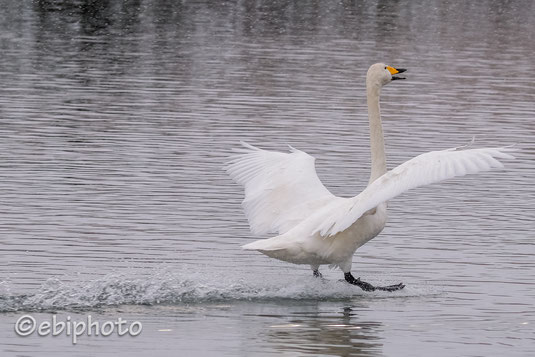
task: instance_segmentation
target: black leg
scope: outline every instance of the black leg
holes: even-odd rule
[[[344,274],[344,277],[347,282],[354,285],[359,286],[362,290],[367,291],[373,291],[377,290],[388,291],[394,291],[403,289],[405,285],[401,283],[399,284],[382,287],[376,287],[369,283],[361,281],[360,278],[355,279],[352,274],[349,272]]]
[[[362,290],[367,291],[374,291],[376,288],[372,285],[366,282],[361,281],[360,278],[355,279],[351,273],[352,272],[344,273],[344,277],[347,282],[354,285],[359,286]]]
[[[314,269],[316,270],[313,270],[313,276],[317,278],[322,278],[322,274],[320,273],[318,269]]]

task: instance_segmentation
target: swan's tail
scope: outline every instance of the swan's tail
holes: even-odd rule
[[[269,238],[271,239],[263,239],[255,241],[251,243],[246,244],[242,246],[242,249],[247,250],[254,250],[263,251],[278,250],[282,248],[277,244],[276,245],[273,241],[269,241],[274,238]]]

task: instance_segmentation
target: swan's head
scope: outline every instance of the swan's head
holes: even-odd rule
[[[403,77],[396,76],[406,71],[406,69],[399,68],[397,69],[393,67],[387,65],[383,63],[378,63],[371,65],[367,73],[366,81],[368,86],[377,86],[381,87],[389,83],[393,80],[406,79]]]

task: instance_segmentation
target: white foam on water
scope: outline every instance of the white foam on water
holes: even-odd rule
[[[329,300],[357,298],[394,298],[427,295],[441,293],[435,287],[407,287],[401,291],[391,293],[380,291],[369,293],[349,284],[335,280],[319,279],[297,275],[292,277],[284,276],[261,277],[255,276],[239,277],[226,275],[222,273],[211,273],[158,269],[152,275],[141,277],[132,276],[122,273],[111,273],[93,280],[74,280],[56,277],[46,280],[35,292],[24,295],[13,293],[9,281],[0,282],[0,312],[13,311],[41,311],[63,309],[89,309],[103,306],[132,304],[141,305],[193,303],[223,301],[291,299],[296,300]]]

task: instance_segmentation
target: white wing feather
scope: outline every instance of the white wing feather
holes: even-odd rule
[[[488,148],[460,150],[462,148],[456,148],[440,151],[429,152],[418,156],[402,164],[378,178],[372,183],[360,194],[348,200],[341,201],[327,212],[319,214],[323,217],[314,217],[319,223],[311,233],[319,233],[322,237],[332,236],[347,229],[367,211],[393,198],[410,189],[441,181],[458,176],[504,167],[497,159],[513,159],[514,157],[506,152],[516,151],[510,147],[501,148]]]
[[[331,194],[320,181],[315,170],[315,159],[306,153],[290,147],[291,153],[283,153],[263,150],[242,142],[243,148],[235,149],[240,153],[232,157],[226,168],[230,176],[238,183],[244,186],[245,192],[245,198],[242,204],[253,233],[260,234],[272,232],[285,233],[315,212],[322,205],[333,200],[341,199]]]

